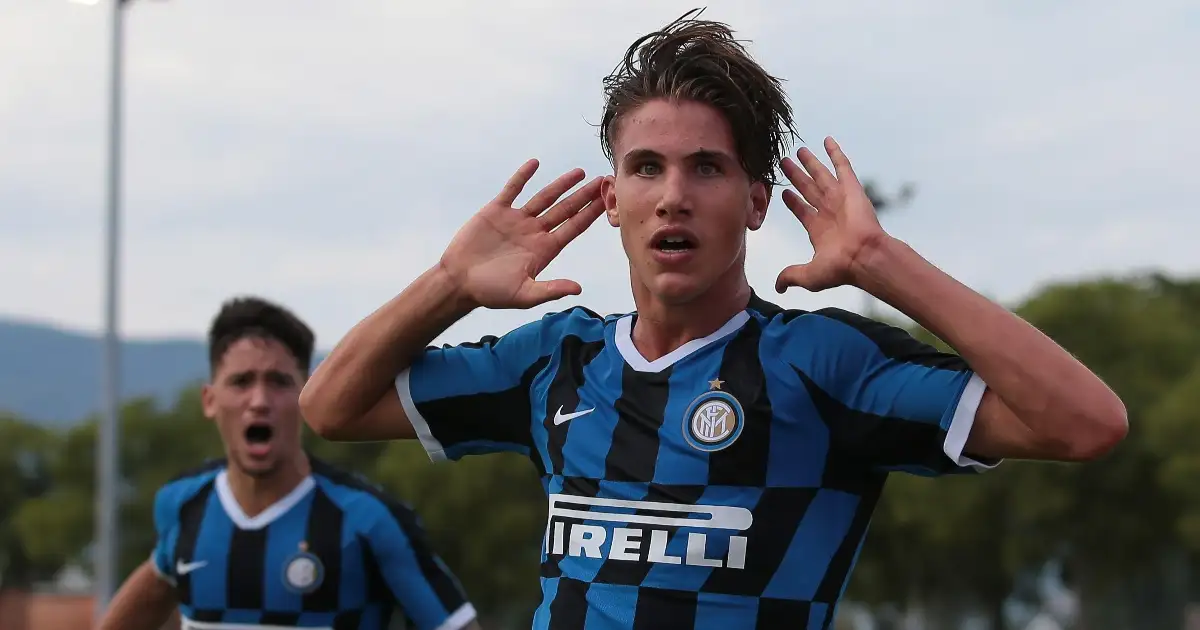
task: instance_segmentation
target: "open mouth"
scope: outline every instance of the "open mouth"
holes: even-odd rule
[[[251,445],[264,445],[270,441],[273,434],[273,427],[263,424],[252,424],[245,431],[245,439]]]
[[[656,249],[665,252],[676,252],[687,251],[695,248],[695,243],[686,237],[682,236],[667,236],[656,241],[654,245]]]

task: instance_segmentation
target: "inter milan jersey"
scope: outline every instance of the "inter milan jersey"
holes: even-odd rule
[[[312,472],[294,491],[256,516],[247,517],[231,493],[223,460],[176,479],[159,490],[155,502],[155,524],[159,538],[152,558],[159,575],[173,585],[179,598],[183,630],[232,630],[300,628],[335,630],[385,630],[396,608],[419,630],[458,630],[474,619],[475,612],[454,576],[431,549],[416,516],[408,507],[383,495],[365,482],[313,459]]]
[[[500,337],[452,347],[430,348],[396,380],[398,394],[421,441],[434,461],[498,451],[525,452],[542,475],[549,506],[541,563],[542,601],[534,616],[534,629],[564,630],[829,628],[887,475],[894,470],[926,475],[965,472],[995,464],[971,460],[962,452],[986,385],[958,358],[918,342],[904,331],[836,309],[807,312],[782,309],[753,296],[749,306],[714,333],[649,362],[631,342],[637,314],[601,317],[582,308],[551,314]]]

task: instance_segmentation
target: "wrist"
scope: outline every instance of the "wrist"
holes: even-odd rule
[[[879,298],[883,298],[891,279],[903,264],[905,255],[913,252],[905,243],[881,231],[878,237],[870,239],[859,251],[850,265],[850,277],[853,285]]]
[[[429,281],[431,291],[435,292],[438,297],[437,301],[446,306],[445,311],[456,321],[466,316],[480,306],[463,288],[462,282],[442,264],[440,260],[424,274]]]

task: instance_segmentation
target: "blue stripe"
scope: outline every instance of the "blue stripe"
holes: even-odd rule
[[[413,365],[410,374],[410,388],[415,403],[421,403],[456,396],[499,392],[518,386],[525,371],[542,357],[552,353],[565,335],[574,334],[587,341],[598,339],[602,333],[603,322],[578,309],[549,314],[536,321],[528,323],[509,332],[495,342],[476,347],[463,345],[426,351]]]
[[[668,385],[669,393],[663,423],[659,430],[660,447],[658,453],[654,479],[655,483],[673,485],[695,485],[708,483],[709,455],[694,448],[687,443],[683,435],[687,422],[686,414],[689,406],[696,397],[709,389],[707,383],[719,372],[721,352],[704,352],[703,359],[695,354],[673,366]]]
[[[233,524],[225,513],[215,490],[208,497],[198,533],[193,558],[181,558],[176,561],[193,562],[206,561],[208,564],[188,574],[191,586],[191,603],[195,609],[226,609],[226,581],[228,566],[228,558],[233,532]]]
[[[877,415],[929,423],[940,423],[946,428],[948,409],[952,411],[971,374],[965,371],[947,370],[889,359],[872,340],[848,324],[815,313],[793,319],[787,325],[773,326],[764,331],[763,344],[780,345],[785,360],[803,371],[827,392],[849,408]]]
[[[771,424],[766,485],[770,487],[821,487],[830,449],[830,430],[826,424],[818,420],[820,416],[812,401],[802,388],[798,391],[794,384],[795,374],[778,374],[779,369],[792,370],[776,361],[763,361],[767,393],[772,405],[773,420]]]
[[[266,532],[267,538],[264,573],[264,598],[263,603],[266,610],[285,612],[300,612],[302,608],[302,595],[287,588],[284,582],[284,571],[290,559],[299,552],[300,543],[305,541],[308,519],[316,492],[310,491],[299,503],[269,525]]]
[[[730,628],[744,628],[750,626],[757,613],[757,598],[743,596],[714,593],[698,593],[696,611],[695,630],[726,630]]]
[[[562,455],[564,475],[596,479],[604,478],[606,470],[606,458],[611,447],[613,434],[618,421],[615,403],[622,393],[622,377],[624,363],[616,349],[612,330],[610,326],[605,338],[606,344],[605,349],[585,367],[583,372],[588,394],[586,404],[595,404],[595,412],[569,422]],[[539,401],[544,409],[545,403],[544,398]]]
[[[583,630],[632,630],[639,592],[638,587],[634,586],[602,584],[592,584],[586,595],[588,609]]]
[[[544,578],[540,578],[542,597],[541,603],[535,612],[532,626],[532,630],[548,630],[550,622],[550,607],[556,596],[559,582],[559,578]]]
[[[845,492],[823,489],[818,491],[798,527],[779,567],[763,592],[764,597],[805,600],[813,599],[834,555],[848,534],[861,498]]]

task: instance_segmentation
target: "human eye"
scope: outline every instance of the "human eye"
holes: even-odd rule
[[[655,176],[661,173],[661,169],[658,164],[651,162],[644,162],[637,165],[635,169],[635,173],[640,176],[647,177]]]

